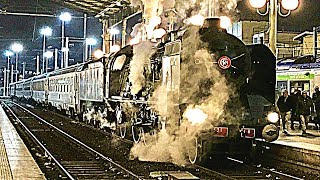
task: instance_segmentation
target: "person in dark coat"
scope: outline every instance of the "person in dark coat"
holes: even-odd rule
[[[297,89],[296,89],[291,97],[292,97],[293,104],[294,104],[293,106],[291,120],[291,127],[290,125],[291,130],[292,130],[296,129],[294,127],[294,121],[299,121],[300,127],[301,130],[301,124],[299,114],[297,114],[297,109],[298,99],[301,98],[301,91]]]
[[[317,85],[315,88],[315,91],[312,96],[312,100],[313,100],[316,113],[316,116],[314,120],[315,124],[315,128],[318,129],[320,128],[320,93],[319,88]]]
[[[280,112],[280,116],[282,121],[283,131],[283,133],[287,134],[288,133],[287,128],[288,123],[291,117],[291,112],[293,108],[294,104],[292,100],[292,97],[288,95],[288,91],[286,90],[284,90],[282,96],[280,96],[277,102],[277,106]]]
[[[302,133],[303,135],[307,133],[306,132],[307,127],[311,114],[311,112],[313,104],[312,100],[310,96],[308,96],[306,91],[305,90],[302,94],[302,97],[298,99],[297,110],[297,112],[300,116],[301,123],[302,129]]]

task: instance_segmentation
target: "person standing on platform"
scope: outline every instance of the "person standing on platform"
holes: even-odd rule
[[[320,129],[320,93],[319,88],[317,85],[315,88],[315,92],[313,93],[312,98],[313,100],[316,113],[316,117],[314,119],[315,125],[315,129],[318,129],[316,130]]]
[[[288,95],[288,91],[286,90],[284,90],[282,96],[280,96],[277,102],[277,106],[280,112],[280,116],[282,120],[283,133],[288,134],[287,127],[289,121],[291,117],[291,112],[294,105],[292,99],[293,98]]]
[[[295,93],[290,97],[292,97],[293,105],[291,120],[291,127],[290,125],[291,130],[295,130],[294,125],[294,121],[298,121],[300,125],[300,130],[301,128],[301,123],[299,115],[297,112],[297,108],[296,110],[298,102],[298,101],[301,97],[301,91],[297,89],[293,92]]]
[[[297,106],[297,112],[300,116],[301,123],[302,129],[302,135],[305,135],[308,124],[311,115],[312,105],[313,107],[312,99],[308,96],[306,91],[303,91],[302,96],[303,97],[299,98]]]

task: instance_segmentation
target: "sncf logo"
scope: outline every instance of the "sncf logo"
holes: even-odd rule
[[[221,69],[228,69],[231,65],[231,59],[227,56],[223,56],[218,59],[218,64]]]

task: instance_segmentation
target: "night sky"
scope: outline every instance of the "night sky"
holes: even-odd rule
[[[23,16],[0,15],[0,68],[5,66],[6,62],[6,58],[3,54],[5,50],[10,48],[10,45],[14,42],[21,42],[24,46],[24,51],[21,53],[19,65],[21,67],[21,62],[26,60],[27,64],[26,70],[35,70],[35,62],[34,57],[38,54],[42,54],[42,37],[39,32],[42,27],[46,25],[53,28],[53,35],[47,41],[47,46],[51,46],[52,49],[60,47],[61,23],[58,18],[50,18]],[[292,12],[290,16],[286,18],[279,17],[278,24],[278,30],[287,30],[301,32],[307,30],[311,31],[313,26],[320,26],[320,0],[300,0],[300,5],[298,9]],[[66,11],[71,12],[73,16],[82,17],[83,14],[58,5],[49,0],[0,0],[0,9],[12,12],[28,12],[59,15],[61,12]],[[250,7],[247,0],[243,0],[238,3],[238,9],[239,11],[238,18],[244,20],[267,20],[268,16],[263,17],[258,15],[254,9]],[[66,36],[77,37],[83,37],[83,19],[79,18],[74,18],[66,26]],[[88,30],[87,36],[94,36],[101,42],[102,27],[97,18],[90,17],[88,21]],[[82,43],[72,43],[70,58],[74,60],[74,61],[70,63],[82,62]],[[50,63],[51,68],[53,63]]]

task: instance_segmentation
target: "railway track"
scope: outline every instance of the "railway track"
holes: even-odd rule
[[[57,165],[62,174],[59,178],[80,179],[140,179],[140,177],[129,170],[116,163],[110,158],[103,155],[58,128],[25,108],[15,103],[10,105],[15,107],[13,111],[6,103],[5,107],[11,114],[19,124],[23,126],[25,130],[50,158],[52,161],[51,163]]]
[[[212,161],[209,167],[194,165],[184,167],[180,167],[167,163],[144,162],[128,159],[130,148],[134,141],[127,140],[108,132],[94,128],[86,124],[79,122],[75,122],[69,123],[73,120],[59,114],[48,111],[38,110],[40,109],[30,109],[35,113],[42,117],[46,115],[51,117],[50,122],[77,138],[81,136],[81,132],[91,132],[89,133],[84,133],[87,135],[79,139],[94,148],[99,150],[104,156],[111,157],[117,162],[139,175],[138,177],[142,179],[150,178],[151,172],[159,171],[163,174],[173,171],[187,171],[203,179],[297,179],[297,180],[302,178],[293,176],[277,171],[273,168],[266,168],[262,166],[246,165],[242,161],[231,158],[228,159],[227,165],[223,165],[219,163]],[[70,163],[66,161],[64,164],[72,166],[73,170],[81,169],[81,167],[74,166]],[[115,149],[111,153],[106,151],[104,147],[110,147]],[[120,157],[115,157],[111,155],[119,153]],[[85,167],[90,167],[90,164],[84,164]],[[74,129],[79,129],[79,131],[72,130],[72,125]],[[121,142],[121,147],[113,144],[119,144]],[[112,144],[105,144],[109,142]]]

